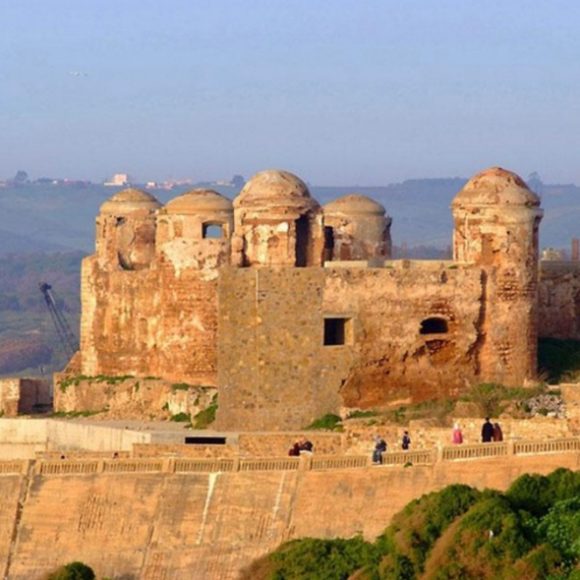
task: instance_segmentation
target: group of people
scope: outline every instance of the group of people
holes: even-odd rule
[[[499,442],[503,441],[503,433],[500,425],[496,422],[492,424],[489,418],[485,418],[485,421],[482,426],[481,433],[481,441],[484,443],[495,442]],[[458,423],[455,423],[453,428],[452,437],[452,444],[463,444],[463,433]]]
[[[381,436],[377,434],[374,438],[375,445],[373,451],[372,458],[373,464],[378,465],[383,464],[383,455],[387,450],[388,447],[386,442]],[[408,431],[405,430],[402,437],[401,442],[401,449],[405,451],[409,451],[411,444],[411,439]]]
[[[501,427],[497,422],[492,424],[490,418],[486,418],[481,431],[481,439],[483,443],[503,441],[503,433]],[[387,452],[388,446],[384,438],[377,434],[374,437],[374,447],[372,455],[373,464],[378,465],[383,464],[383,454]],[[313,451],[313,443],[304,437],[302,437],[294,443],[288,452],[288,456],[299,456],[302,454],[311,454]],[[463,444],[463,434],[459,424],[455,423],[453,427],[452,436],[452,444]],[[408,431],[405,430],[401,439],[401,450],[408,451],[411,445],[411,439]]]
[[[311,454],[313,451],[313,443],[304,437],[296,441],[289,450],[288,455],[291,456],[299,456],[302,454]]]

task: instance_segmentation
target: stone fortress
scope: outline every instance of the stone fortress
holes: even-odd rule
[[[348,195],[321,207],[301,179],[285,171],[262,171],[250,179],[233,203],[213,190],[197,189],[179,196],[162,206],[151,194],[131,188],[118,192],[102,205],[96,224],[96,253],[83,261],[81,347],[67,368],[67,374],[149,377],[219,388],[218,428],[224,430],[278,430],[302,428],[326,413],[453,396],[479,382],[496,382],[511,386],[531,385],[536,378],[537,337],[580,338],[580,270],[578,262],[538,262],[538,236],[542,212],[539,198],[515,173],[493,167],[474,176],[453,200],[453,261],[391,260],[391,221],[382,205],[362,195]]]

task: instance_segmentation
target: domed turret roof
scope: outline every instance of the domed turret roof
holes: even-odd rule
[[[311,196],[307,186],[300,178],[289,172],[281,170],[266,170],[256,174],[248,181],[234,202],[234,207],[273,208],[287,207],[291,208],[317,206],[319,205]]]
[[[103,203],[100,208],[100,213],[115,214],[124,214],[142,210],[155,210],[162,206],[153,195],[141,190],[133,188],[128,188],[116,193]]]
[[[349,214],[362,214],[384,216],[386,212],[384,206],[369,197],[356,193],[354,194],[348,194],[330,202],[323,206],[324,212],[328,214],[336,213]]]
[[[212,212],[233,212],[233,206],[232,201],[214,190],[206,189],[194,189],[183,194],[169,201],[164,208],[167,213],[172,214],[192,215],[192,214]]]
[[[469,180],[453,201],[452,206],[467,205],[496,205],[517,206],[536,207],[540,205],[540,199],[534,192],[530,190],[521,177],[514,173],[499,167],[492,167],[477,174]]]

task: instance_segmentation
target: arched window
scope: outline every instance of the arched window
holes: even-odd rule
[[[218,239],[223,237],[223,228],[222,224],[210,223],[204,223],[202,229],[202,235],[203,239]]]
[[[448,332],[448,324],[446,320],[442,318],[438,317],[431,317],[426,319],[421,322],[420,330],[420,334],[443,334]]]

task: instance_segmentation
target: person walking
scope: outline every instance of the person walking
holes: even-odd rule
[[[408,451],[411,443],[411,439],[409,435],[408,431],[405,430],[402,439],[401,446],[404,451]]]
[[[462,444],[463,442],[463,436],[462,431],[458,423],[455,423],[453,427],[452,436],[452,443],[455,444]]]
[[[503,433],[500,425],[496,422],[493,426],[493,441],[495,442],[499,442],[503,441]]]
[[[485,421],[482,427],[481,434],[481,438],[483,443],[487,443],[492,441],[494,436],[494,428],[491,423],[489,418],[485,418]]]
[[[374,438],[375,445],[372,457],[373,464],[378,465],[383,464],[383,455],[387,450],[387,444],[385,440],[377,434]]]

